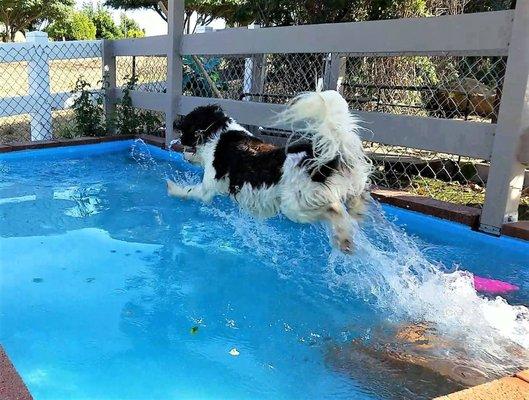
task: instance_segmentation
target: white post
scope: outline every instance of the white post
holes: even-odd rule
[[[110,40],[103,39],[102,44],[102,74],[104,81],[105,90],[104,97],[105,118],[107,122],[113,120],[115,114],[116,106],[115,90],[117,85],[117,77],[116,58],[113,53],[113,48],[112,41]],[[107,124],[108,134],[116,134],[116,129],[115,124]]]
[[[48,140],[52,139],[52,120],[51,95],[49,71],[48,56],[48,33],[37,31],[27,33],[26,39],[28,43],[33,43],[30,53],[30,59],[28,63],[29,85],[29,95],[31,99],[31,140]]]
[[[341,54],[331,53],[326,57],[325,64],[323,86],[323,90],[334,90],[342,92],[342,82],[344,78],[345,74],[346,61],[346,57],[339,55]]]
[[[253,59],[251,58],[247,58],[246,57],[245,62],[243,81],[243,95],[247,93],[251,93],[252,81]],[[243,100],[247,101],[251,100],[245,96]]]
[[[243,79],[243,95],[247,93],[251,93],[253,80],[253,68],[254,62],[253,64],[254,59],[250,57],[245,59],[245,65]],[[248,29],[254,29],[255,25],[253,24],[248,26]],[[249,101],[250,99],[244,96],[243,100]]]
[[[175,138],[173,126],[177,113],[178,103],[182,95],[182,78],[183,70],[182,59],[180,53],[180,44],[183,33],[184,11],[185,9],[184,0],[169,0],[168,15],[168,41],[167,64],[167,97],[168,99],[165,114],[166,121],[165,144],[168,149],[171,143]]]
[[[243,79],[243,94],[251,93],[252,94],[259,94],[263,93],[266,73],[266,66],[265,64],[266,58],[265,54],[255,54],[248,58],[245,58],[245,65]],[[247,29],[259,29],[260,25],[250,24]],[[244,100],[250,101],[250,97],[244,97]]]
[[[514,222],[518,220],[518,208],[523,185],[525,168],[518,155],[524,133],[529,131],[529,0],[518,0],[513,23],[502,97],[493,145],[490,170],[487,183],[485,204],[482,212],[480,230],[494,234],[500,234],[503,223]]]

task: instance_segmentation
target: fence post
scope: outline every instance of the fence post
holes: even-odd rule
[[[31,141],[40,140],[48,140],[52,139],[52,104],[48,58],[48,47],[45,45],[49,42],[47,33],[39,31],[28,32],[26,40],[34,45],[31,48],[31,55],[28,64],[29,86],[29,95],[31,99]]]
[[[104,82],[105,91],[104,96],[104,103],[105,119],[107,123],[108,134],[115,134],[116,127],[114,123],[108,123],[114,119],[116,106],[116,101],[115,90],[117,86],[117,80],[116,76],[117,72],[116,63],[116,58],[113,53],[113,44],[112,40],[102,39],[102,75]]]
[[[487,182],[486,198],[480,221],[480,230],[494,234],[500,234],[502,224],[508,222],[515,222],[518,217],[518,210],[524,177],[524,167],[518,158],[518,153],[522,135],[529,130],[529,0],[518,0],[515,10],[502,95],[491,158],[491,165]]]
[[[182,59],[180,53],[180,46],[183,33],[183,28],[185,4],[184,0],[169,0],[168,14],[167,59],[167,102],[165,114],[165,144],[168,149],[171,143],[175,138],[173,126],[174,121],[177,115],[178,104],[182,95],[182,78],[183,70]]]
[[[335,90],[341,93],[342,91],[342,82],[345,76],[346,58],[339,54],[333,53],[329,53],[326,58],[325,63],[323,83],[323,90]]]
[[[264,85],[266,77],[266,54],[255,54],[250,57],[245,59],[244,75],[243,80],[243,95],[248,93],[255,94],[264,94]],[[260,25],[250,24],[247,29],[259,29]],[[250,98],[243,97],[250,102]]]

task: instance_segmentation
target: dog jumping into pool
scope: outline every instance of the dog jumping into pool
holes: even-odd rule
[[[198,107],[180,120],[174,127],[181,132],[180,142],[184,147],[186,160],[204,167],[204,177],[200,184],[192,186],[182,186],[167,179],[168,194],[183,199],[194,199],[209,203],[215,195],[229,195],[236,200],[241,208],[258,217],[267,218],[282,213],[292,221],[303,223],[322,221],[330,226],[334,245],[347,254],[353,251],[352,220],[362,217],[369,197],[368,189],[371,164],[365,155],[358,133],[359,129],[358,120],[350,113],[347,102],[338,92],[330,90],[302,94],[296,97],[278,117],[278,124],[289,124],[302,138],[282,147],[269,144],[257,138],[231,118],[217,104]]]

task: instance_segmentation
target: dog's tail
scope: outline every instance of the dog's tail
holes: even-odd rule
[[[350,113],[347,102],[336,90],[326,90],[328,91],[303,93],[291,101],[285,111],[278,115],[277,123],[281,125],[290,124],[291,129],[306,139],[312,142],[315,157],[314,163],[323,165],[339,157],[342,165],[357,169],[364,169],[367,176],[371,168],[371,164],[364,154],[361,141],[358,133],[360,129],[359,120]]]

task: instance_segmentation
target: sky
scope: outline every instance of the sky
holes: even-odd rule
[[[167,34],[167,23],[153,10],[136,10],[132,11],[130,10],[125,13],[130,17],[134,18],[145,31],[147,36],[163,35]],[[76,0],[77,6],[79,9],[85,4],[91,4],[95,6],[102,1],[98,0]],[[110,9],[114,19],[119,23],[120,16],[123,10],[118,10]],[[222,21],[216,20],[211,24],[217,29],[221,29],[225,26]]]
[[[159,35],[163,35],[167,34],[167,23],[153,10],[140,10],[130,11],[130,10],[125,13],[130,17],[134,18],[145,31],[147,36]],[[76,0],[76,5],[79,9],[85,4],[91,4],[95,7],[100,2],[97,0]],[[119,22],[120,14],[124,11],[111,9],[110,10],[116,22]]]

